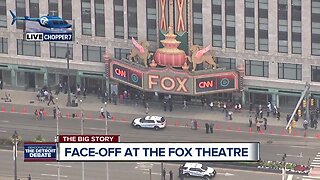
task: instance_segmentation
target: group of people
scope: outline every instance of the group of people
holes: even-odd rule
[[[49,107],[50,103],[55,104],[54,99],[54,97],[52,93],[51,94],[51,90],[50,92],[47,87],[45,87],[39,90],[38,91],[36,96],[37,96],[38,101],[43,102],[48,101],[47,104]]]
[[[163,180],[166,180],[166,171],[164,167],[162,171]],[[173,180],[173,173],[171,169],[169,172],[169,180]]]
[[[266,117],[262,118],[259,120],[257,116],[255,116],[255,121],[256,129],[259,133],[261,131],[261,127],[262,125],[264,126],[264,130],[267,130],[267,119]],[[249,121],[249,127],[251,128],[253,124],[253,120],[251,115],[250,114]]]

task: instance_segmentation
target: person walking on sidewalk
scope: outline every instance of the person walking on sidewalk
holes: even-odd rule
[[[258,132],[260,132],[260,123],[261,122],[257,121],[256,126]]]
[[[267,130],[267,118],[263,118],[264,120],[264,129]]]
[[[39,112],[37,108],[34,113],[37,121],[38,119],[39,121]]]
[[[163,179],[164,180],[166,180],[166,171],[164,167],[162,171]]]
[[[104,119],[105,117],[104,110],[102,106],[100,110],[100,114]]]
[[[53,114],[55,120],[57,116],[57,110],[55,106],[53,109]]]
[[[223,105],[223,111],[221,112],[226,112],[227,111],[227,104],[225,102]],[[227,114],[228,113],[226,113],[226,114]]]
[[[252,125],[252,116],[250,114],[249,121],[249,126],[251,129]]]
[[[208,134],[209,132],[209,123],[207,121],[205,124],[206,133]]]
[[[214,104],[211,100],[210,105],[211,110],[213,110],[214,106]]]
[[[213,120],[210,124],[210,133],[213,133],[214,124]]]
[[[184,99],[183,104],[183,109],[186,109],[187,107],[187,103],[186,99]]]
[[[233,117],[233,112],[231,111],[228,112],[229,118],[229,120],[233,120],[232,115]]]
[[[173,173],[171,169],[169,172],[169,179],[172,180],[173,180]]]
[[[54,105],[55,104],[53,100],[54,98],[52,94],[50,94],[48,103],[47,104],[49,107],[50,103],[51,101]]]

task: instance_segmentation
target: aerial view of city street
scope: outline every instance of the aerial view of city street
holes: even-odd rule
[[[320,111],[320,0],[0,0],[0,180],[94,180],[173,180],[177,179],[258,180],[320,180],[320,131],[317,127]]]

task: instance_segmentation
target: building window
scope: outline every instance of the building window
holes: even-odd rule
[[[105,35],[105,23],[104,6],[104,0],[95,0],[95,31],[95,36],[104,37]]]
[[[105,47],[96,46],[92,46],[82,45],[82,57],[83,61],[101,62],[104,62],[103,57],[103,56],[105,52]]]
[[[0,53],[8,54],[8,38],[0,37]]]
[[[311,16],[312,26],[312,33],[311,37],[312,49],[311,51],[312,55],[320,55],[320,0],[312,0],[312,12]]]
[[[202,45],[203,45],[202,25],[202,0],[193,0],[192,8],[193,14],[193,44]]]
[[[278,63],[278,78],[281,79],[298,80],[302,80],[302,65],[300,64],[296,64],[282,63]]]
[[[259,20],[258,18],[259,24],[258,22],[259,29],[258,33],[259,39],[258,38],[259,46],[259,51],[268,51],[268,0],[259,0],[259,5],[258,14]]]
[[[29,7],[30,17],[34,18],[38,18],[39,16],[39,0],[30,0],[29,3]]]
[[[6,13],[7,15],[6,4],[6,0],[0,0],[0,28],[3,28],[1,27],[6,28],[7,26],[7,18]]]
[[[226,48],[231,48],[235,49],[236,47],[235,27],[235,0],[226,0],[225,15],[226,13]]]
[[[316,82],[320,82],[320,66],[311,66],[311,81]]]
[[[126,49],[116,48],[114,50],[114,57],[117,59],[123,59],[123,58],[127,59],[127,57],[130,53],[130,49]]]
[[[245,62],[245,75],[248,76],[266,77],[269,77],[269,62],[265,61],[247,60]]]
[[[292,11],[291,15],[292,25],[292,53],[297,54],[301,54],[302,52],[302,47],[301,30],[302,29],[301,22],[301,0],[292,0]]]
[[[26,16],[26,7],[25,0],[16,0],[16,16],[18,17],[22,17]],[[25,21],[16,21],[16,28],[19,29],[24,29]]]
[[[222,47],[222,15],[221,4],[221,0],[212,0],[212,40],[213,38],[212,43],[213,43],[212,46],[215,47]]]
[[[72,20],[72,1],[70,0],[63,0],[62,3],[62,15],[63,19],[68,20]]]
[[[233,58],[228,58],[220,57],[215,58],[217,59],[217,63],[219,67],[219,68],[234,69],[232,70],[236,69],[236,60]]]
[[[87,35],[91,36],[92,35],[91,20],[91,4],[90,0],[81,0],[81,12],[82,28],[82,33],[83,35]]]
[[[157,24],[156,17],[156,5],[157,1],[155,0],[148,0],[146,1],[147,11],[146,9],[147,17],[147,40],[150,41],[156,41],[157,39],[157,31],[156,22]]]
[[[58,0],[48,0],[49,4],[48,7],[49,5],[49,14],[58,16],[59,15],[58,4]]]
[[[69,58],[72,59],[73,59],[73,44],[65,43],[54,43],[50,42],[50,57],[53,58],[58,58],[65,59],[66,57],[67,50],[69,50],[70,53]]]
[[[113,1],[114,7],[114,36],[115,38],[119,38],[123,39],[124,37],[124,15],[123,0],[115,0]]]
[[[254,0],[245,0],[245,49],[250,50],[255,50],[255,15],[254,10],[255,12],[254,5]]]
[[[127,12],[128,28],[128,37],[130,40],[132,36],[133,37],[136,39],[138,38],[137,27],[137,0],[131,0],[127,1],[127,8],[128,14]]]
[[[285,53],[289,52],[288,51],[288,4],[287,0],[278,0],[278,52]]]
[[[17,54],[20,55],[31,56],[35,56],[40,57],[41,55],[41,53],[40,42],[34,42],[26,41],[19,39],[17,39]]]

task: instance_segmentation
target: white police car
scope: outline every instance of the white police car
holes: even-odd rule
[[[190,176],[197,177],[201,177],[206,179],[210,179],[216,176],[216,170],[214,168],[208,167],[200,163],[186,163],[180,168],[182,168],[181,172],[183,176],[190,177]]]
[[[137,118],[132,121],[132,125],[136,128],[152,128],[156,130],[162,129],[166,127],[166,119],[164,117],[158,116],[146,116],[143,118]]]

